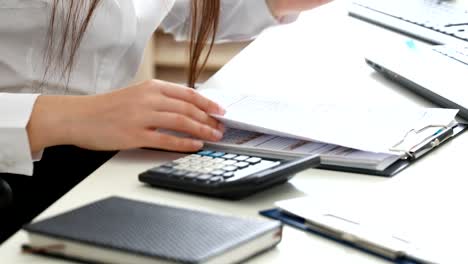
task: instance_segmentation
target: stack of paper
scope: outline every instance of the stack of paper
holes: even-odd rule
[[[215,149],[232,149],[232,150],[245,153],[264,154],[271,157],[286,158],[300,157],[306,155],[320,155],[322,164],[339,166],[352,167],[374,170],[383,170],[391,164],[398,160],[401,156],[392,154],[368,152],[364,151],[321,142],[304,140],[288,137],[284,137],[244,130],[240,130],[232,128],[228,128],[221,142],[209,142],[207,145]]]

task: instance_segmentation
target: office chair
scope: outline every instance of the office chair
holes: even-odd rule
[[[8,183],[1,178],[0,179],[0,210],[8,207],[12,202],[12,191]]]

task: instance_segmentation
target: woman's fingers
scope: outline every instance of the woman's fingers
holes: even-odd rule
[[[150,128],[159,128],[171,130],[188,134],[197,138],[210,141],[218,141],[223,137],[222,132],[207,125],[199,122],[184,115],[176,113],[164,112],[155,112],[152,116],[150,121],[149,119]]]
[[[148,147],[158,148],[172,151],[191,152],[199,150],[203,147],[203,142],[199,140],[191,139],[187,138],[183,138],[167,134],[156,131],[148,131],[146,135],[147,143]]]
[[[210,116],[208,114],[192,104],[187,102],[169,97],[164,97],[164,99],[159,101],[161,102],[154,106],[157,112],[164,112],[177,113],[191,118],[199,122],[207,125],[222,132],[222,127],[218,121]]]
[[[224,115],[225,111],[223,108],[216,103],[201,95],[193,89],[172,83],[162,82],[163,85],[159,85],[161,91],[164,95],[190,103],[194,105],[200,109],[208,113]],[[160,80],[155,82],[161,82]]]

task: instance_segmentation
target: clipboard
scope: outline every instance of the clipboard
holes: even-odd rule
[[[428,153],[454,138],[464,132],[468,126],[467,124],[454,122],[454,124],[448,126],[438,125],[430,125],[417,130],[413,129],[407,132],[400,142],[396,142],[396,144],[389,149],[397,153],[401,153],[403,158],[397,161],[382,171],[376,170],[358,168],[324,164],[320,164],[317,168],[322,169],[348,172],[364,174],[386,177],[392,177],[405,169],[415,162],[423,157]],[[406,144],[411,147],[403,148],[400,146],[408,140],[410,133],[416,134],[420,133],[429,128],[433,128],[435,127],[439,128],[436,133],[428,137],[422,139],[422,141]]]

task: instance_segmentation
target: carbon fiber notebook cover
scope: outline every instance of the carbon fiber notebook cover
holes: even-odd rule
[[[129,253],[170,261],[186,263],[201,263],[209,260],[258,237],[275,230],[281,231],[281,224],[276,221],[267,221],[226,216],[136,201],[118,197],[110,197],[53,217],[25,226],[25,230],[32,233],[64,240],[77,242],[104,248],[123,251]]]

